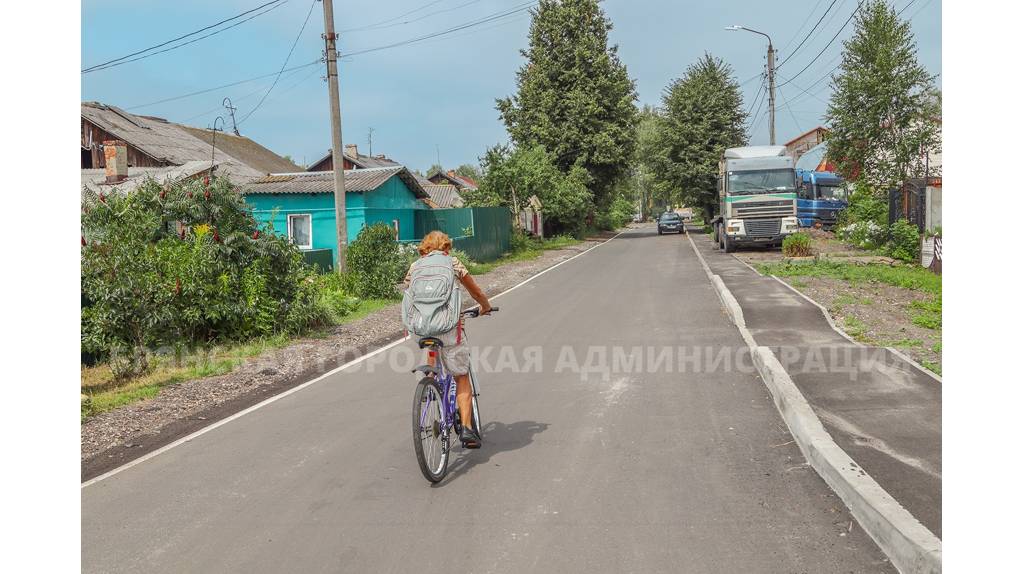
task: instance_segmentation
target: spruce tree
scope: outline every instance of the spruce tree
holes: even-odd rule
[[[677,190],[673,197],[679,197],[690,206],[702,210],[706,221],[713,215],[717,201],[716,181],[719,160],[726,148],[746,145],[747,137],[743,124],[746,118],[741,95],[730,66],[720,59],[706,53],[698,62],[688,67],[683,77],[672,81],[663,94],[661,124],[659,132],[660,147],[664,156],[665,168],[658,171],[663,186]]]
[[[596,203],[601,206],[609,200],[615,182],[629,171],[635,145],[636,93],[634,84],[617,54],[617,46],[608,46],[608,33],[612,26],[595,0],[541,0],[532,13],[528,50],[521,51],[527,62],[517,71],[517,92],[510,97],[498,100],[497,107],[515,146],[524,148],[543,147],[562,173],[568,174],[574,165],[582,167],[589,176]]]

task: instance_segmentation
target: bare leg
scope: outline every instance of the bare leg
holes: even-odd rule
[[[468,428],[472,428],[472,387],[468,373],[464,374],[455,376],[456,384],[456,395],[457,403],[460,413],[460,417],[463,427]],[[479,431],[480,429],[473,429]]]

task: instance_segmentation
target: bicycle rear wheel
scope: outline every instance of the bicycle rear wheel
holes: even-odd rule
[[[449,429],[444,426],[444,415],[441,391],[433,377],[424,377],[417,385],[414,395],[412,414],[412,424],[414,449],[421,472],[428,481],[435,483],[440,482],[446,474],[449,456]]]

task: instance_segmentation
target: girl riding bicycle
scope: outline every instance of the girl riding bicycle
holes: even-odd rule
[[[454,328],[438,336],[444,346],[437,350],[442,354],[446,366],[455,379],[457,388],[456,397],[461,423],[460,439],[467,448],[478,448],[481,441],[478,429],[472,428],[472,387],[469,375],[470,353],[461,318]],[[489,314],[492,309],[488,299],[462,262],[455,257],[450,257],[453,271],[459,282],[479,305],[481,315]],[[444,232],[432,231],[424,237],[418,248],[419,256],[424,257],[436,251],[442,252],[447,256],[452,248],[452,241]],[[411,265],[404,281],[407,286],[411,280],[413,269]],[[433,367],[433,357],[429,357],[428,361]],[[462,296],[459,292],[454,296]]]

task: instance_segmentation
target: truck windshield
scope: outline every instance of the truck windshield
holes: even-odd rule
[[[818,199],[841,200],[845,201],[847,198],[847,190],[845,184],[841,184],[837,185],[818,185]]]
[[[794,171],[790,169],[735,171],[729,172],[728,181],[728,191],[730,195],[755,194],[795,190],[795,178]]]

